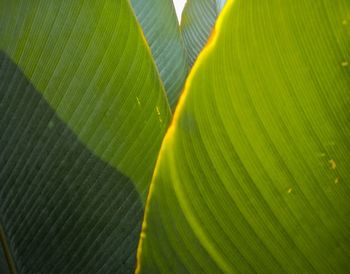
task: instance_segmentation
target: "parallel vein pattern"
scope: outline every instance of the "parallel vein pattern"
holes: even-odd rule
[[[347,273],[350,268],[350,129],[349,123],[350,89],[349,65],[350,55],[350,2],[346,0],[305,1],[301,0],[286,1],[274,0],[256,2],[252,0],[234,0],[227,3],[217,23],[213,39],[200,55],[188,79],[172,124],[164,140],[151,187],[139,250],[137,272],[146,273]]]
[[[4,229],[11,253],[19,273],[129,273],[134,271],[136,246],[138,241],[144,201],[162,138],[171,114],[158,73],[128,0],[50,1],[14,1],[0,0],[0,224]]]
[[[181,23],[181,33],[184,40],[185,45],[188,58],[191,67],[192,67],[198,55],[207,42],[210,35],[213,29],[216,20],[223,6],[226,1],[222,0],[188,0],[185,6],[182,14]]]
[[[17,67],[2,53],[0,57],[1,103],[0,112],[1,116],[0,125],[0,183],[0,220],[3,225],[19,273],[104,273],[114,271],[121,273],[131,272],[134,267],[134,257],[143,209],[142,202],[131,180],[102,161],[88,150],[57,116],[40,94],[28,81]]]
[[[183,40],[182,39],[174,7],[172,0],[131,0],[135,13],[142,27],[147,40],[150,46],[162,80],[169,99],[170,106],[174,109],[183,87],[189,68],[187,57]]]
[[[0,46],[23,71],[26,76],[63,120],[94,153],[132,179],[139,191],[144,197],[153,170],[153,166],[170,114],[166,97],[153,61],[142,37],[142,32],[127,0],[117,1],[110,0],[98,1],[38,1],[31,3],[24,1],[10,2],[3,0],[0,3],[1,13]]]

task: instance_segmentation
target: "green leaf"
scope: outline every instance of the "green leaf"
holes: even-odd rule
[[[4,274],[8,274],[10,273],[8,267],[8,265],[1,246],[0,247],[0,273]]]
[[[223,8],[226,2],[226,0],[216,0],[217,11],[220,12],[221,12],[221,11]]]
[[[7,274],[14,273],[16,272],[14,264],[12,260],[11,259],[8,248],[8,244],[6,241],[6,240],[2,226],[0,225],[0,273],[3,274]]]
[[[150,191],[139,251],[138,272],[150,273],[347,273],[350,268],[350,96],[350,51],[350,4],[348,0],[294,1],[272,1],[234,0],[227,3],[216,25],[216,34],[201,54],[190,74],[170,128],[163,142]]]
[[[185,6],[182,14],[181,25],[181,31],[185,44],[189,62],[191,67],[194,63],[198,55],[206,43],[209,37],[212,30],[217,17],[223,5],[224,1],[208,0],[188,0]]]
[[[0,246],[0,273],[3,274],[10,274],[6,260],[6,259]]]
[[[171,114],[163,88],[150,52],[143,38],[141,29],[127,0],[79,1],[14,1],[0,0],[0,202],[0,223],[4,229],[10,251],[19,273],[128,273],[133,271],[145,197],[161,142]]]
[[[131,0],[134,9],[151,49],[166,91],[168,96],[170,107],[175,108],[177,102],[183,87],[189,68],[183,40],[182,39],[178,22],[172,0]]]

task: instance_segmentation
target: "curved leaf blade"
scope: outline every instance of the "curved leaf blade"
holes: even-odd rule
[[[10,251],[19,273],[100,273],[128,273],[133,271],[145,196],[163,135],[171,115],[167,100],[153,60],[128,1],[33,1],[0,1],[0,192],[0,223],[4,229]]]
[[[140,192],[143,196],[147,189],[154,159],[171,114],[167,102],[160,80],[151,57],[129,4],[126,0],[120,1],[104,0],[104,2],[85,3],[81,1],[56,3],[55,1],[39,1],[33,4],[25,4],[21,1],[9,4],[5,1],[1,1],[1,20],[0,47],[21,69],[25,75],[63,120],[93,152],[131,178],[135,183]]]
[[[1,153],[0,192],[1,196],[0,219],[10,243],[10,250],[19,272],[47,273],[82,272],[96,273],[101,270],[108,272],[112,271],[129,272],[133,269],[134,258],[143,210],[142,201],[131,180],[101,160],[84,146],[77,137],[54,112],[38,92],[27,80],[19,69],[8,59],[1,56],[1,75],[0,79],[2,84],[0,100],[2,104],[0,111],[2,115],[0,130],[2,134],[1,139]],[[20,83],[13,89],[13,78]],[[11,102],[18,103],[14,106]]]
[[[172,0],[150,0],[146,1],[140,0],[131,0],[134,9],[151,49],[166,91],[168,96],[170,106],[174,108],[177,102],[183,87],[189,68],[187,57],[182,39],[174,6]]]
[[[215,23],[217,17],[223,5],[223,1],[207,0],[188,0],[185,6],[182,14],[181,23],[181,32],[183,37],[188,58],[191,67],[192,67],[197,58],[198,55],[202,49],[205,45],[209,37]]]
[[[235,0],[227,3],[216,27],[216,34],[201,54],[188,79],[172,124],[164,140],[151,187],[139,250],[138,272],[153,273],[346,273],[350,267],[350,186],[350,145],[349,108],[350,102],[349,57],[349,23],[350,2],[345,0],[329,1],[265,1]]]

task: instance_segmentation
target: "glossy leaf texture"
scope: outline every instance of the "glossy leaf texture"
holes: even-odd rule
[[[12,1],[0,0],[0,202],[0,218],[13,260],[19,273],[132,273],[135,266],[135,254],[139,235],[145,197],[161,142],[171,114],[156,67],[128,0],[78,1]]]
[[[188,79],[173,120],[162,146],[148,200],[141,242],[138,251],[138,273],[347,273],[350,268],[350,96],[350,51],[350,2],[346,0],[294,1],[271,0],[267,1],[237,0],[228,1],[215,27],[215,35],[200,55]]]
[[[188,0],[185,6],[182,14],[181,23],[180,27],[183,38],[185,45],[188,58],[191,67],[192,67],[197,58],[198,55],[206,44],[211,33],[217,17],[221,10],[223,6],[225,1],[221,0]]]
[[[149,44],[163,82],[166,91],[168,96],[170,106],[174,109],[181,93],[189,68],[189,64],[188,62],[184,44],[180,31],[180,29],[174,6],[172,0],[131,0],[132,5],[139,21],[143,29],[146,38]]]

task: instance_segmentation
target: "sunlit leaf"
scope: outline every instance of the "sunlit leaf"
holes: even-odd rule
[[[215,28],[215,34],[198,59],[188,79],[172,124],[164,140],[151,187],[139,250],[138,272],[147,273],[347,273],[350,268],[350,81],[349,73],[350,49],[350,4],[349,0],[293,1],[271,0],[267,1],[235,0],[227,3]]]

